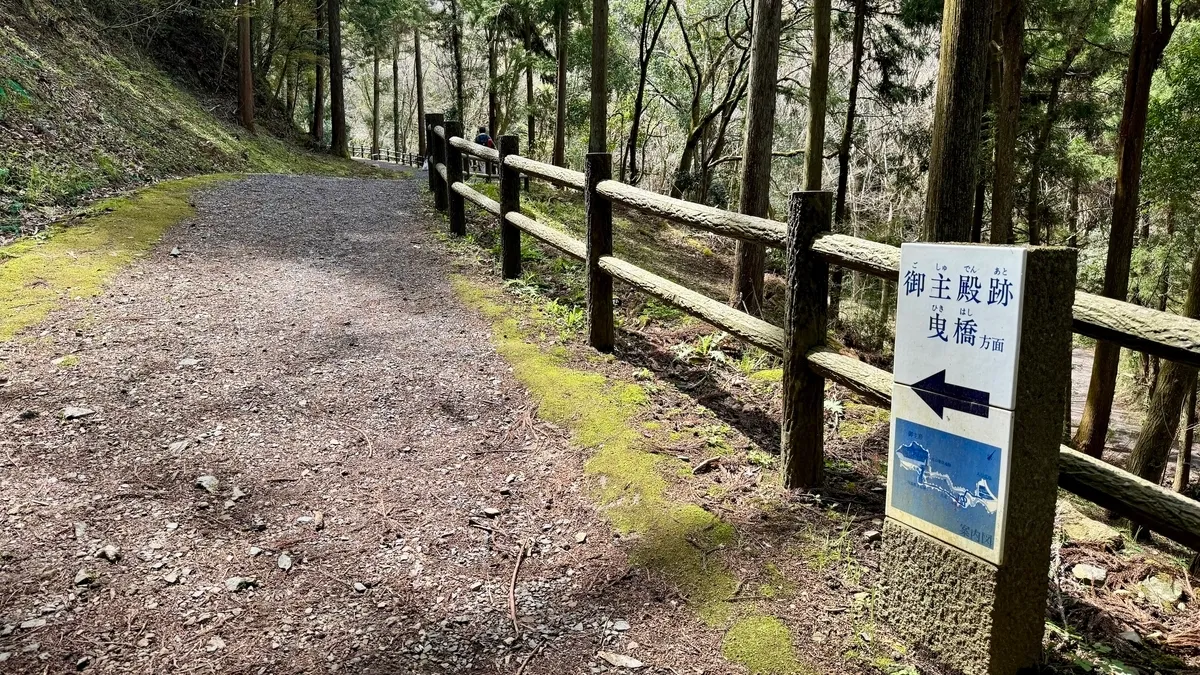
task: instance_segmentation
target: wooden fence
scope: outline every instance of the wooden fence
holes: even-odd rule
[[[424,158],[417,154],[411,153],[400,153],[386,148],[382,149],[377,153],[372,153],[369,147],[361,146],[350,146],[351,156],[355,158],[369,159],[375,161],[382,161],[420,168],[424,163]]]
[[[434,161],[428,179],[437,210],[448,212],[451,233],[466,234],[464,206],[467,201],[499,218],[503,278],[510,279],[521,274],[520,236],[523,232],[586,264],[589,343],[603,352],[613,348],[612,280],[620,280],[724,331],[783,359],[783,408],[781,454],[785,484],[793,488],[820,484],[824,458],[824,379],[831,379],[876,405],[890,409],[893,374],[833,350],[826,343],[828,268],[831,264],[898,282],[900,248],[829,231],[831,198],[828,192],[794,192],[790,200],[788,223],[734,213],[661,195],[612,180],[610,153],[588,153],[584,174],[519,156],[516,136],[501,136],[497,150],[462,139],[462,124],[430,113],[425,126]],[[614,203],[643,213],[722,235],[787,251],[785,326],[776,326],[615,257],[612,252],[612,207]],[[1200,551],[1200,503],[1102,461],[1062,445],[1059,457],[1059,486],[1188,547]],[[1073,309],[1074,332],[1189,365],[1200,366],[1200,322],[1077,291]],[[585,193],[587,239],[583,242],[523,214],[520,207],[521,174]],[[499,169],[500,202],[491,199],[463,182],[463,157],[495,162]]]

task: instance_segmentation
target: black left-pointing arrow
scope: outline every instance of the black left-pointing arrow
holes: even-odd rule
[[[944,409],[950,409],[985,418],[989,417],[989,409],[990,396],[989,392],[946,383],[946,371],[942,370],[916,383],[912,387],[918,395],[940,418],[944,418]]]

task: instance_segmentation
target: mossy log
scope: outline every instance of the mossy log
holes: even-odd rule
[[[643,213],[676,221],[718,234],[742,240],[761,243],[778,248],[786,248],[786,224],[774,220],[740,214],[672,198],[615,181],[609,180],[600,183],[597,187],[599,193],[613,201]]]
[[[583,191],[586,187],[586,181],[583,173],[546,164],[525,157],[509,155],[505,159],[506,165],[529,175],[552,183],[561,187]]]
[[[454,147],[465,153],[486,161],[490,161],[494,162],[499,161],[499,154],[497,149],[487,147],[473,142],[460,137],[454,136],[449,139],[449,143]]]
[[[453,190],[464,198],[488,212],[496,216],[500,216],[500,203],[475,190],[463,182],[453,183]]]
[[[666,302],[735,336],[776,355],[782,354],[784,342],[783,330],[779,327],[735,309],[725,304],[646,271],[626,261],[606,255],[599,260],[600,267],[614,277]]]
[[[541,241],[579,260],[586,260],[586,248],[583,242],[573,238],[557,229],[542,224],[523,214],[515,212],[510,212],[505,216],[508,222]]]

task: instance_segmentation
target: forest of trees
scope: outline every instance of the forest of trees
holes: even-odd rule
[[[614,178],[665,194],[756,215],[781,217],[788,192],[803,187],[834,191],[836,230],[891,244],[922,239],[1069,246],[1079,249],[1081,289],[1172,313],[1200,317],[1200,225],[1197,221],[1200,128],[1200,1],[1148,0],[617,0],[609,7],[603,124],[593,124],[593,4],[558,0],[181,0],[168,9],[155,0],[136,0],[110,9],[114,23],[143,17],[140,29],[163,43],[185,24],[209,42],[177,55],[211,88],[240,88],[240,120],[253,129],[256,114],[278,118],[343,157],[350,142],[425,154],[420,121],[427,110],[500,134],[518,135],[523,155],[579,169],[596,127],[613,156]],[[1144,413],[1144,429],[1128,462],[1131,471],[1162,482],[1171,445],[1195,426],[1196,371],[1099,342],[1083,422],[1063,434],[1080,450],[1098,457],[1104,449],[1114,398]],[[888,283],[834,270],[831,286],[831,318],[843,344],[887,359],[894,294]],[[763,274],[779,268],[779,260],[739,244],[730,298],[750,311],[759,312]],[[1178,463],[1176,490],[1187,487],[1186,463]]]

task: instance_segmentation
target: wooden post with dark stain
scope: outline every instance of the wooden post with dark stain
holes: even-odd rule
[[[814,237],[830,229],[832,205],[831,192],[797,191],[790,198],[787,247],[787,281],[785,307],[785,336],[782,393],[783,403],[781,446],[784,485],[788,488],[812,488],[820,485],[823,479],[824,399],[824,378],[808,366],[807,352],[826,343],[829,264],[811,249]]]
[[[612,352],[615,339],[613,307],[613,278],[599,266],[600,257],[612,255],[612,203],[597,191],[597,184],[611,178],[611,154],[606,152],[587,153],[586,160],[586,179],[585,202],[587,226],[587,305],[589,329],[589,341],[592,347],[603,352]]]
[[[507,279],[515,279],[521,275],[521,240],[519,228],[508,222],[506,217],[509,212],[520,212],[520,172],[513,168],[505,166],[504,161],[507,156],[519,154],[519,141],[516,135],[504,135],[499,138],[498,148],[499,158],[499,171],[500,205],[499,226],[502,256],[502,278]]]
[[[426,130],[430,157],[428,169],[430,190],[434,196],[435,208],[443,212],[446,208],[445,200],[446,190],[437,167],[437,163],[443,161],[439,148],[439,138],[434,131],[435,127],[443,125],[444,121],[444,115],[439,113],[427,113],[426,118]]]
[[[450,142],[451,138],[462,136],[462,122],[450,120],[445,123],[445,138],[441,140],[447,172],[447,183],[445,187],[447,196],[450,233],[456,236],[465,236],[466,232],[465,207],[465,201],[463,196],[454,190],[454,184],[463,182],[463,159],[461,151]]]

